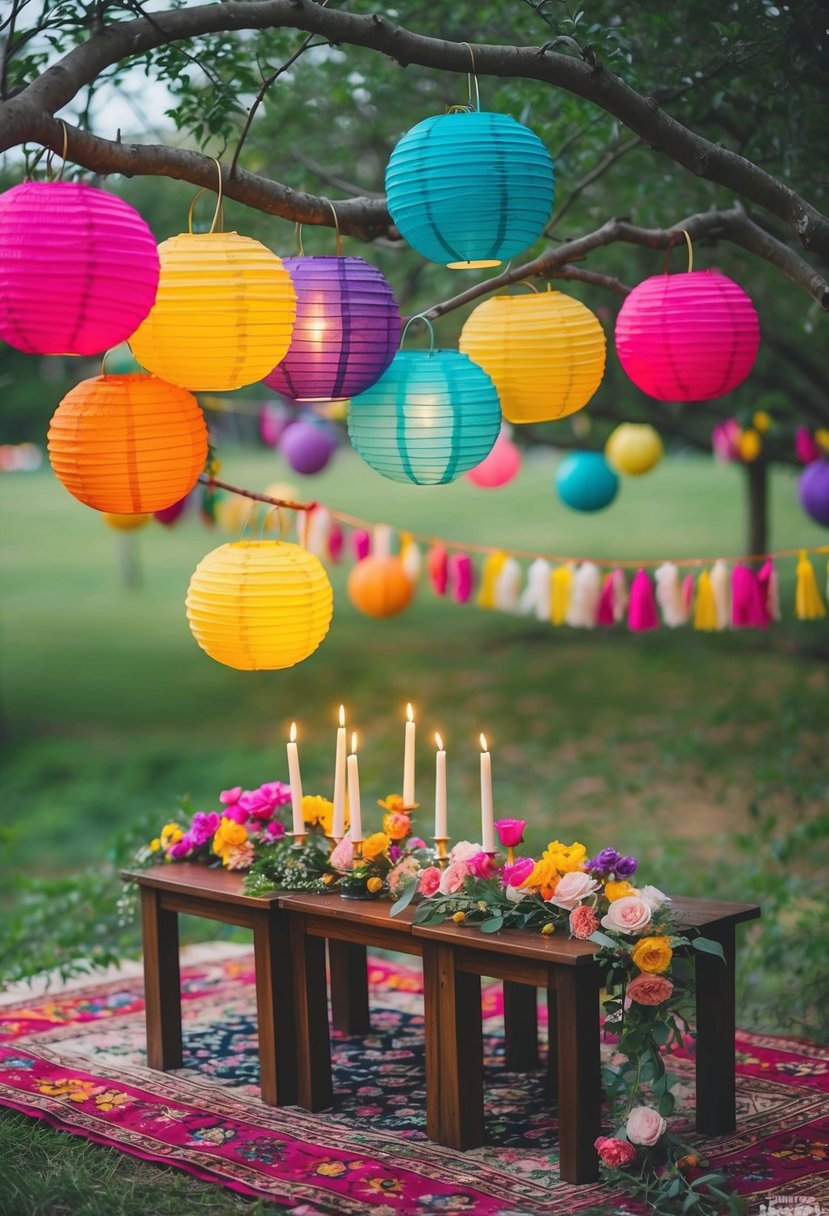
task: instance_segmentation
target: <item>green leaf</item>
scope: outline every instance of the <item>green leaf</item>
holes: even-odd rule
[[[714,955],[725,962],[725,958],[721,944],[713,940],[702,937],[697,937],[692,940],[691,945],[697,950]]]
[[[614,950],[618,950],[618,943],[607,935],[598,930],[589,936],[588,940],[606,948]]]
[[[666,1092],[659,1098],[658,1107],[658,1113],[664,1117],[668,1117],[673,1113],[675,1105],[675,1098],[670,1092]]]
[[[414,878],[405,884],[401,895],[390,908],[390,915],[393,916],[397,915],[408,907],[417,891],[418,885],[418,879]]]
[[[480,931],[486,933],[492,933],[497,932],[503,927],[504,919],[502,915],[496,915],[479,924]]]

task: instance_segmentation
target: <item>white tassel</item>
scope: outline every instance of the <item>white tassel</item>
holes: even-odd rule
[[[592,629],[596,625],[601,587],[601,576],[598,566],[591,562],[584,562],[575,571],[565,621],[570,627]]]
[[[521,567],[516,558],[508,557],[504,563],[495,581],[494,594],[494,605],[497,610],[514,613],[518,611],[520,590],[523,577]]]
[[[527,615],[534,613],[539,620],[549,622],[550,618],[550,564],[545,560],[539,558],[532,562],[528,570],[526,586],[520,597],[518,608],[519,612]]]
[[[400,557],[407,575],[413,584],[417,584],[422,568],[422,553],[420,547],[409,534],[401,534],[401,548]]]
[[[617,568],[612,572],[613,588],[613,613],[615,623],[623,622],[626,618],[629,596],[626,578],[622,569]]]
[[[688,615],[677,567],[673,563],[665,562],[655,570],[656,596],[664,625],[670,628],[674,628],[687,623]]]
[[[391,556],[393,535],[393,530],[391,526],[387,524],[379,523],[374,526],[373,531],[372,554],[377,557],[384,558]]]
[[[714,564],[711,571],[711,584],[715,602],[716,620],[716,627],[719,632],[725,630],[730,626],[731,614],[731,580],[729,567],[725,561],[718,559]]]
[[[770,574],[767,591],[767,600],[766,605],[768,613],[772,620],[776,621],[780,621],[782,617],[780,600],[779,579],[776,568],[773,564]],[[829,571],[827,574],[827,591],[829,594]]]
[[[330,511],[324,507],[317,507],[312,511],[308,513],[308,518],[305,548],[322,561],[328,558],[328,541],[332,525],[332,519]]]

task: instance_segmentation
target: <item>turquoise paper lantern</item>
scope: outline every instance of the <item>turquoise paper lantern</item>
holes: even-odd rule
[[[449,483],[481,463],[493,447],[500,432],[502,419],[498,395],[491,378],[465,355],[453,350],[400,351],[378,381],[363,393],[353,398],[348,413],[348,432],[355,450],[377,473],[399,482],[429,485]]]
[[[594,512],[606,508],[616,497],[619,487],[619,479],[602,454],[595,452],[579,452],[569,455],[560,465],[556,474],[556,488],[561,501],[572,510],[583,512]]]
[[[551,214],[555,190],[554,167],[549,152],[533,131],[504,114],[463,110],[425,119],[404,135],[395,146],[386,169],[385,181],[388,209],[403,238],[423,257],[454,269],[496,266],[522,252],[540,236]]]

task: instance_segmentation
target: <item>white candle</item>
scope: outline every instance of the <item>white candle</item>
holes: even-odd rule
[[[489,853],[495,852],[495,840],[491,764],[491,757],[487,747],[486,737],[481,733],[480,738],[481,751],[480,764],[481,799],[482,845],[483,851]]]
[[[446,754],[441,737],[437,732],[435,738],[437,747],[436,760],[435,826],[435,839],[444,839],[448,838],[447,818]]]
[[[346,740],[344,708],[341,704],[339,712],[339,726],[337,730],[335,764],[332,825],[332,837],[338,841],[345,835],[345,794],[346,772]]]
[[[405,725],[404,765],[403,774],[403,799],[404,805],[409,806],[413,805],[415,800],[415,738],[416,728],[411,704],[407,704],[407,721]]]
[[[351,840],[356,843],[363,840],[361,817],[361,810],[357,748],[357,735],[352,733],[352,754],[347,757],[347,777],[350,819],[350,832]]]
[[[296,739],[297,735],[296,723],[291,724],[290,737],[287,747],[287,756],[292,805],[293,835],[302,837],[305,833],[304,817],[302,807],[303,797]]]

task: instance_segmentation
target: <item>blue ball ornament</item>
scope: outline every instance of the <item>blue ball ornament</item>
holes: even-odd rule
[[[586,512],[600,511],[610,505],[618,493],[619,479],[602,454],[597,452],[575,452],[564,458],[557,471],[555,481],[557,492],[564,505],[575,511]]]

